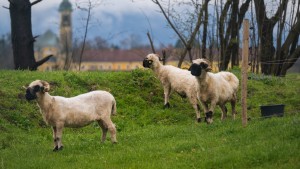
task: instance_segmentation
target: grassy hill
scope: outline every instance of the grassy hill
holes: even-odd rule
[[[230,113],[228,119],[220,122],[220,108],[215,109],[214,124],[196,123],[194,110],[187,100],[181,98],[175,94],[170,99],[171,109],[163,109],[163,91],[159,82],[150,70],[136,70],[131,72],[41,72],[19,71],[0,71],[0,168],[300,168],[300,162],[300,110],[300,74],[291,74],[284,78],[280,78],[250,74],[248,84],[248,114],[251,119],[245,129],[241,125],[241,110],[240,101],[237,108],[239,113],[236,121],[232,121]],[[105,144],[100,144],[100,130],[97,124],[78,129],[65,129],[63,136],[64,150],[58,153],[52,153],[52,135],[50,127],[44,123],[35,102],[27,102],[24,97],[25,91],[22,87],[37,79],[46,80],[51,84],[50,95],[60,95],[68,97],[94,90],[106,90],[112,93],[117,101],[117,114],[112,120],[117,126],[117,136],[119,143],[111,146],[109,138]],[[261,119],[259,106],[268,104],[285,104],[285,116],[281,118],[275,118]],[[233,70],[239,77],[239,70]],[[203,110],[200,115],[204,116]]]

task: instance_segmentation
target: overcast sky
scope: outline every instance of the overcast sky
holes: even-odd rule
[[[152,32],[156,46],[162,43],[166,45],[170,44],[174,44],[177,39],[174,36],[173,31],[166,27],[167,24],[161,13],[158,12],[158,7],[150,0],[126,0],[102,0],[100,5],[92,10],[92,20],[88,34],[88,38],[92,38],[96,36],[100,36],[108,41],[115,44],[132,34],[137,34],[140,36],[142,43],[147,44],[148,42],[146,34],[148,31]],[[32,7],[32,24],[33,36],[43,34],[46,30],[50,29],[58,35],[59,21],[59,15],[58,8],[62,0],[44,0]],[[78,9],[75,4],[83,5],[85,4],[80,3],[86,0],[69,0],[73,6],[73,37],[81,38],[83,34],[83,23],[82,19],[86,18],[87,13]],[[8,0],[0,0],[0,35],[10,32],[10,19],[9,10],[2,8],[2,6],[9,6]],[[94,3],[96,0],[92,0]]]

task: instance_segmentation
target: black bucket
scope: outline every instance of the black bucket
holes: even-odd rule
[[[272,116],[283,117],[284,111],[285,104],[284,106],[284,104],[280,104],[278,105],[272,105],[260,106],[261,111],[261,115],[264,117],[270,117]]]

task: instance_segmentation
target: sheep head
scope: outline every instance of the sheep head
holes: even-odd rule
[[[163,61],[163,59],[162,59],[156,54],[148,54],[143,61],[143,67],[147,68],[151,68],[153,65],[153,63],[156,63],[160,61]]]
[[[26,89],[26,94],[25,96],[27,100],[33,100],[37,98],[37,93],[42,94],[49,91],[50,90],[50,86],[48,82],[40,80],[36,80],[32,82],[31,82],[29,86]]]
[[[207,72],[211,71],[212,70],[210,66],[210,62],[208,60],[204,59],[195,59],[197,60],[193,60],[193,64],[190,66],[189,70],[190,70],[192,75],[196,76],[200,76],[201,75],[201,71],[203,70]]]

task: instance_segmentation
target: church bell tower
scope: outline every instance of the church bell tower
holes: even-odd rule
[[[63,0],[60,5],[59,7],[60,17],[60,38],[61,54],[62,54],[64,58],[61,59],[64,59],[69,56],[70,56],[72,51],[72,11],[72,7],[71,3],[67,0]]]

